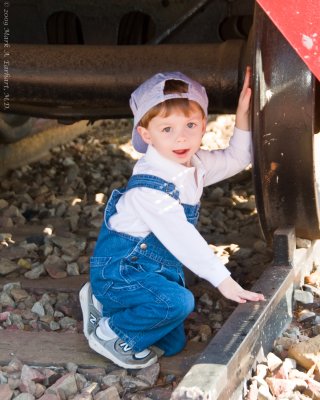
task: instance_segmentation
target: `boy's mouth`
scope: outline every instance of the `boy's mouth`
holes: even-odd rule
[[[189,151],[189,149],[182,149],[178,150],[173,150],[173,151],[176,155],[181,156],[186,155]]]

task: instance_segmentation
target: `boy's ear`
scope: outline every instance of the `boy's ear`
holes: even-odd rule
[[[139,126],[136,128],[139,134],[145,143],[150,144],[151,142],[151,138],[149,133],[147,129],[141,126]]]

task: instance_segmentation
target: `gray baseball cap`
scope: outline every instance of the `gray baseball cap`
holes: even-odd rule
[[[150,109],[166,100],[176,98],[185,98],[197,102],[203,110],[206,117],[208,113],[208,99],[205,88],[200,84],[180,72],[166,72],[156,74],[141,84],[131,95],[130,102],[130,106],[134,116],[134,126],[132,134],[132,143],[135,150],[141,153],[146,153],[148,145],[143,140],[136,129],[141,119]],[[188,91],[185,93],[176,93],[164,94],[165,82],[168,80],[179,80],[185,82],[188,86]]]

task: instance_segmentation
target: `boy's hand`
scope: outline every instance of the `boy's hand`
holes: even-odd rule
[[[237,128],[244,130],[250,130],[249,117],[250,104],[251,94],[251,89],[249,86],[251,74],[251,68],[247,65],[246,72],[243,87],[239,97],[238,105],[236,113],[236,117],[235,124]]]
[[[239,303],[246,303],[247,300],[252,301],[258,301],[265,300],[263,294],[248,291],[244,289],[235,281],[229,276],[221,282],[219,286],[217,287],[224,297]]]

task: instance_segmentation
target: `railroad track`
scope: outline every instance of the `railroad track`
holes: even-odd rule
[[[253,290],[265,293],[266,301],[262,303],[247,303],[238,306],[209,344],[189,342],[187,348],[177,356],[160,359],[161,374],[173,374],[181,381],[172,394],[172,400],[187,399],[233,400],[242,398],[245,384],[256,364],[271,350],[274,341],[291,321],[293,309],[293,290],[303,282],[304,275],[310,272],[315,261],[320,257],[320,241],[314,241],[309,248],[296,249],[296,239],[293,229],[276,230],[274,238],[274,261],[254,284]],[[102,357],[92,352],[82,334],[68,334],[52,332],[31,332],[4,330],[0,332],[0,365],[7,365],[14,356],[27,365],[62,366],[71,361],[83,368],[108,368],[112,365]],[[63,279],[42,278],[37,280],[19,279],[22,288],[39,293],[49,291],[77,293],[84,282],[88,279],[87,274]],[[0,289],[12,279],[0,279]],[[80,309],[78,303],[78,314],[81,319]]]
[[[274,261],[263,273],[252,289],[263,292],[266,298],[266,303],[248,303],[240,305],[237,308],[192,366],[172,395],[172,399],[191,399],[230,400],[241,399],[246,382],[255,366],[272,349],[274,341],[289,324],[293,316],[293,290],[298,286],[302,285],[304,276],[311,271],[315,260],[319,259],[320,249],[320,241],[315,241],[309,249],[296,249],[295,232],[289,228],[276,231],[274,238]]]

